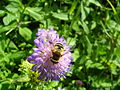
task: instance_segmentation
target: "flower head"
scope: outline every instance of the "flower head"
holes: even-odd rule
[[[59,33],[58,35],[57,32],[53,29],[47,30],[43,29],[39,29],[37,35],[36,33],[37,37],[34,41],[35,45],[36,43],[37,48],[33,48],[33,49],[35,52],[31,54],[32,55],[27,58],[28,62],[32,63],[35,65],[32,68],[33,72],[34,71],[38,70],[36,71],[40,72],[40,76],[37,78],[40,80],[45,79],[46,81],[49,80],[60,80],[60,77],[65,77],[65,73],[69,71],[70,69],[71,64],[70,64],[72,59],[71,57],[70,46],[67,46],[66,42],[63,37],[59,37]]]
[[[82,86],[83,84],[84,83],[80,80],[76,80],[76,85],[78,86]]]

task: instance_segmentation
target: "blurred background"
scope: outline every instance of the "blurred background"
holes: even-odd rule
[[[119,90],[120,86],[120,0],[0,0],[0,90],[71,90]],[[61,81],[52,81],[46,82],[37,80],[38,72],[33,72],[29,69],[31,69],[32,65],[26,61],[26,58],[33,52],[32,47],[36,47],[33,42],[37,35],[35,35],[39,28],[43,28],[47,29],[54,28],[62,37],[63,35],[69,45],[72,46],[71,50],[73,54],[74,59],[72,63],[73,65],[71,68],[71,73],[67,73],[67,77],[65,79],[61,77]]]

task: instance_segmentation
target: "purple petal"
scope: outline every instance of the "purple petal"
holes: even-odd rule
[[[41,57],[39,57],[35,59],[35,63],[38,64],[44,63],[43,62],[43,61]]]
[[[41,51],[37,48],[33,48],[34,51]]]
[[[34,57],[34,58],[39,56],[39,54],[37,53],[32,53],[32,57]]]

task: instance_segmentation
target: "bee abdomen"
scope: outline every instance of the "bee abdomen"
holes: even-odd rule
[[[57,64],[59,62],[51,58],[51,62],[54,64]]]

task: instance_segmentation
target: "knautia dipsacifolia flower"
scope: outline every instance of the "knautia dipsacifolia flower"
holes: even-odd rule
[[[40,76],[37,78],[40,80],[60,80],[60,77],[65,77],[66,72],[69,72],[71,64],[70,64],[72,59],[71,57],[70,46],[67,46],[66,42],[63,37],[59,37],[59,33],[58,35],[57,32],[53,29],[47,30],[43,29],[39,29],[38,32],[37,34],[36,32],[37,37],[34,41],[35,45],[36,43],[37,48],[33,48],[33,49],[35,52],[31,54],[32,55],[27,58],[28,62],[32,63],[35,65],[32,68],[33,71],[37,71],[40,72]]]

